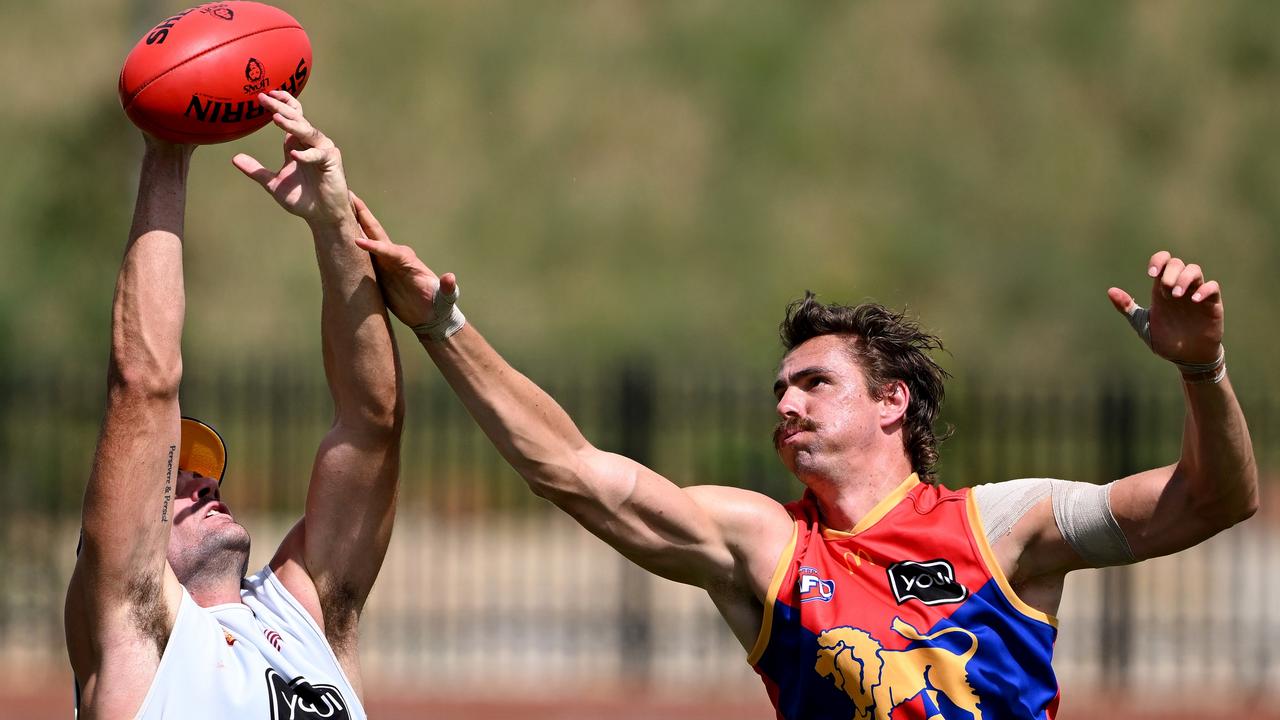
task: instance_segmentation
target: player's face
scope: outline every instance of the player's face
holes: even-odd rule
[[[836,476],[842,468],[856,464],[865,452],[872,448],[881,429],[879,421],[879,404],[867,391],[863,372],[849,352],[850,336],[822,335],[811,339],[792,349],[783,359],[774,387],[779,420],[774,433],[775,446],[784,465],[804,482],[818,474],[828,477]]]
[[[235,521],[228,508],[220,499],[218,481],[180,469],[176,483],[175,494],[172,500],[172,517],[168,553],[169,562],[181,582],[207,562],[216,559],[220,562],[228,562],[227,554],[240,565],[247,560],[249,537],[247,531]]]

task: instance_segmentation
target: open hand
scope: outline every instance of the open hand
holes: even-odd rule
[[[286,91],[276,90],[258,95],[258,99],[267,110],[273,112],[273,122],[286,133],[283,145],[284,155],[282,166],[274,172],[266,168],[257,159],[242,153],[233,157],[233,164],[247,176],[258,182],[287,211],[312,223],[339,223],[350,217],[351,207],[340,152],[333,142],[306,119],[300,102]]]
[[[1216,281],[1206,281],[1199,265],[1189,264],[1165,251],[1159,251],[1152,256],[1148,265],[1148,275],[1153,278],[1150,307],[1145,309],[1149,334],[1145,339],[1157,355],[1175,362],[1195,364],[1212,363],[1219,357],[1224,325],[1224,313],[1220,287]],[[1143,310],[1127,291],[1112,286],[1107,294],[1114,307],[1122,313],[1138,319],[1135,327],[1142,335],[1142,316]]]

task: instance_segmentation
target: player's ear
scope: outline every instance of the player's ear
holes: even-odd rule
[[[905,416],[910,400],[910,391],[905,382],[897,379],[883,385],[879,399],[880,415],[880,424],[882,428],[886,428],[898,422]]]

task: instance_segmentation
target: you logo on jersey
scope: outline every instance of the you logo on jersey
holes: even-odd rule
[[[890,584],[896,600],[900,605],[912,599],[918,600],[926,605],[934,605],[956,603],[963,601],[968,595],[968,590],[956,580],[955,570],[951,563],[943,559],[937,559],[926,562],[904,561],[892,564],[887,570]]]
[[[327,684],[311,684],[300,676],[288,682],[273,669],[269,669],[265,672],[271,699],[272,720],[350,720],[350,714],[346,703],[337,687]]]

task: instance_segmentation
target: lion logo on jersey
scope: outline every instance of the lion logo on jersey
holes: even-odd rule
[[[845,692],[854,703],[856,710],[855,720],[888,720],[894,708],[924,692],[931,719],[944,718],[937,704],[939,694],[945,695],[955,706],[969,712],[974,720],[981,720],[980,699],[968,682],[967,663],[977,650],[977,638],[968,630],[958,627],[948,627],[926,636],[899,617],[892,622],[892,629],[906,639],[914,641],[931,641],[945,634],[958,632],[969,636],[969,649],[960,655],[945,648],[928,646],[905,650],[885,650],[879,641],[863,630],[847,626],[832,628],[821,633],[818,638],[819,649],[815,670],[823,677],[830,677],[837,687]]]

